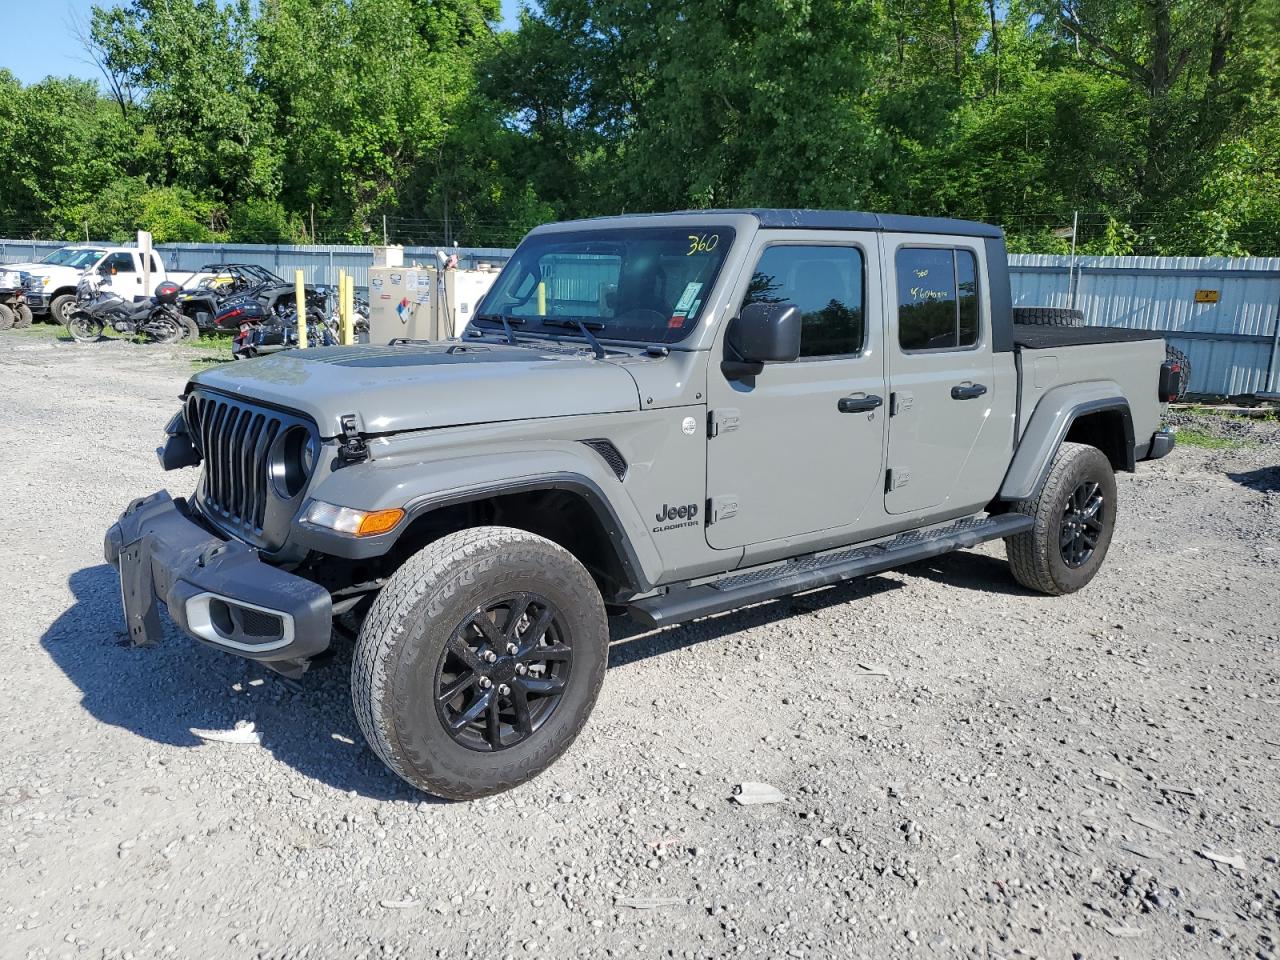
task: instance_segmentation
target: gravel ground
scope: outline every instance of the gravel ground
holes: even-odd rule
[[[0,493],[0,677],[0,954],[4,957],[759,957],[1280,957],[1280,720],[1280,449],[1267,443],[1213,452],[1187,447],[1120,480],[1122,518],[1106,566],[1088,590],[1063,599],[1027,594],[1011,581],[1000,545],[652,635],[618,633],[594,719],[573,749],[544,776],[506,796],[453,805],[418,796],[384,770],[361,740],[348,699],[349,650],[314,668],[298,686],[173,634],[146,650],[124,647],[116,575],[101,562],[101,534],[131,497],[165,486],[185,494],[195,475],[162,476],[152,452],[192,364],[189,352],[117,342],[78,346],[33,333],[0,336],[0,378],[20,444],[5,455]],[[203,743],[190,730],[256,722],[263,745]],[[772,783],[783,802],[742,807],[729,799],[740,781]]]

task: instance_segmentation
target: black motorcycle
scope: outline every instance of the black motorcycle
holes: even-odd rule
[[[296,308],[279,302],[274,308],[267,308],[260,301],[250,298],[244,299],[226,304],[214,320],[217,327],[225,329],[234,325],[237,331],[232,342],[232,356],[236,361],[298,347]],[[326,323],[323,312],[316,307],[308,306],[307,313],[308,346],[333,346],[339,341],[330,324]]]
[[[199,329],[194,320],[182,314],[175,304],[181,288],[178,284],[166,281],[158,286],[154,297],[136,302],[127,301],[115,292],[101,289],[94,276],[86,274],[77,287],[77,300],[71,311],[65,326],[72,338],[78,342],[97,341],[108,327],[120,334],[143,337],[152,342],[168,344],[187,338],[198,339]]]

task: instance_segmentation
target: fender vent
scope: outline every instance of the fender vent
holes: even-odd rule
[[[620,481],[625,478],[628,467],[627,461],[611,441],[604,439],[588,439],[581,442],[595,450],[603,459]]]

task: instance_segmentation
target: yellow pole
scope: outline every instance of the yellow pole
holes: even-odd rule
[[[338,330],[339,342],[345,345],[347,343],[346,334],[346,323],[344,307],[345,301],[346,277],[345,270],[339,270],[338,285],[336,304],[338,316]]]
[[[345,279],[342,295],[342,339],[344,344],[350,345],[354,343],[354,275],[348,275]]]
[[[538,316],[546,316],[546,288],[545,281],[540,281],[537,288],[538,306]]]
[[[307,321],[305,295],[304,270],[298,269],[295,273],[295,279],[297,314],[297,328],[298,348],[303,349],[308,348]]]

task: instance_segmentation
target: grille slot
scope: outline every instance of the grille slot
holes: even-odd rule
[[[198,443],[204,462],[201,491],[201,504],[211,519],[251,540],[257,540],[263,532],[269,498],[273,495],[269,472],[269,457],[274,443],[284,430],[300,422],[288,415],[234,401],[219,396],[196,393],[188,399],[187,414],[189,427]]]

